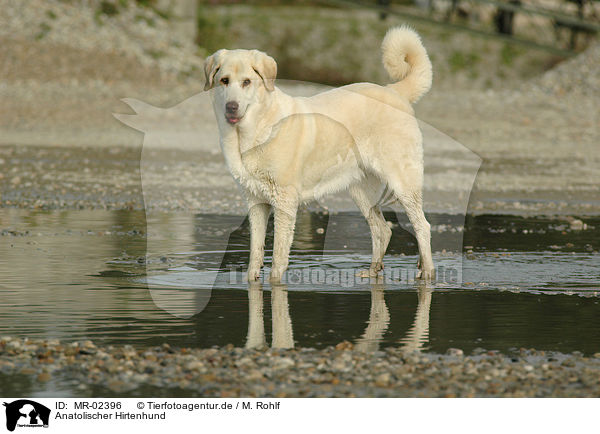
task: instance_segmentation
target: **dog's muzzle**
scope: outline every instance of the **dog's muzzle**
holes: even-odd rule
[[[239,105],[237,102],[233,101],[231,102],[227,102],[225,106],[225,117],[228,123],[232,124],[233,125],[238,123],[241,119],[241,118],[238,114]]]

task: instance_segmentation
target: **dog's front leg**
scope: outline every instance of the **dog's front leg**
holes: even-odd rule
[[[271,207],[269,203],[262,203],[257,201],[252,204],[249,210],[250,233],[250,255],[247,279],[251,282],[259,279],[264,257],[264,249],[267,225]]]
[[[271,282],[279,283],[288,266],[290,249],[293,239],[297,208],[297,203],[291,206],[279,207],[275,206],[274,217],[274,222],[275,230],[272,267],[270,277]]]

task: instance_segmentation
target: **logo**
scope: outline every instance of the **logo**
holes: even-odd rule
[[[26,400],[17,400],[10,403],[2,403],[6,408],[6,426],[9,431],[14,431],[16,427],[48,427],[50,414],[51,410],[43,405],[31,400]]]
[[[165,175],[182,187],[179,204],[193,217],[181,219],[175,227],[161,218],[149,218],[146,222],[146,275],[143,279],[155,304],[176,317],[188,318],[203,311],[208,304],[214,287],[241,285],[244,289],[247,276],[237,268],[240,239],[248,235],[243,227],[245,206],[214,191],[216,200],[203,200],[200,191],[213,188],[205,165],[194,163],[206,161],[206,154],[222,153],[215,148],[219,142],[219,132],[211,109],[211,93],[201,92],[172,107],[160,108],[129,97],[123,100],[136,114],[113,114],[117,119],[144,134],[140,165],[142,189],[146,210],[149,215],[165,206]],[[427,145],[424,149],[425,208],[431,212],[434,236],[431,241],[433,251],[448,253],[435,261],[444,267],[435,271],[440,284],[459,285],[462,280],[462,258],[464,226],[472,187],[482,160],[465,146],[425,122],[419,121],[400,109],[357,92],[352,98],[380,113],[385,113],[412,124],[416,121]],[[348,253],[347,242],[351,238],[354,244],[364,246],[362,251],[352,250],[356,254],[372,255],[370,231],[353,230],[347,224],[349,215],[358,214],[359,210],[349,194],[329,197],[324,186],[306,200],[314,199],[320,209],[327,210],[327,217],[322,220],[323,228],[312,228],[312,217],[297,220],[296,228],[307,234],[323,234],[318,240],[312,238],[304,246],[323,256],[323,266],[318,267],[302,263],[282,277],[283,282],[308,285],[328,290],[335,286],[354,287],[366,284],[361,271],[355,267],[337,267],[342,263],[335,258]],[[319,113],[299,113],[285,118],[278,124],[284,131],[297,121],[308,118],[345,138],[346,147],[328,154],[331,161],[338,161],[323,179],[333,176],[336,167],[362,166],[363,157],[350,130],[335,120]],[[388,186],[382,184],[370,191],[375,202],[394,212],[400,228],[415,236],[413,245],[419,242],[402,206]],[[416,267],[401,260],[391,267],[387,256],[388,265],[383,273],[386,280],[409,283],[416,273]],[[314,84],[285,81],[285,85],[293,87],[306,97],[314,91]],[[229,217],[212,220],[206,215],[220,215],[225,204],[239,210]],[[201,251],[196,251],[204,242],[204,236],[211,247]],[[180,240],[166,247],[165,241],[173,236]],[[169,149],[169,159],[162,158],[164,149]],[[235,181],[228,176],[230,188],[235,189]],[[360,224],[364,224],[364,216],[356,215]],[[167,250],[172,250],[172,254],[165,256]],[[262,275],[267,276],[266,268]]]

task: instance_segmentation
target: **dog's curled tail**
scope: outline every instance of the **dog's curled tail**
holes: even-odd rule
[[[389,29],[382,43],[382,58],[384,66],[390,76],[396,83],[391,85],[396,91],[404,95],[413,103],[423,96],[431,88],[432,80],[432,64],[418,34],[412,29],[407,26],[402,26]]]

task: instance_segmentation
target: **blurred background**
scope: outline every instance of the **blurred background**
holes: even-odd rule
[[[120,100],[133,97],[160,107],[171,107],[203,91],[203,58],[220,48],[258,48],[273,56],[278,62],[279,78],[300,81],[287,90],[298,94],[314,92],[306,83],[335,86],[357,81],[388,83],[380,58],[380,42],[388,27],[408,23],[421,34],[434,66],[434,88],[416,105],[418,117],[476,152],[484,159],[471,203],[472,211],[488,209],[489,201],[476,199],[493,195],[499,209],[521,209],[505,199],[540,199],[555,205],[541,205],[537,210],[566,213],[565,201],[588,212],[596,207],[600,158],[598,151],[598,101],[600,89],[599,1],[586,0],[550,0],[282,1],[130,0],[0,0],[0,146],[0,203],[4,206],[142,208],[139,168],[142,134],[114,120],[113,113],[132,113]],[[214,154],[206,179],[227,176],[215,137],[199,148]],[[205,137],[216,134],[209,103],[193,109],[197,128],[212,128]],[[223,209],[239,196],[232,182],[218,193],[229,197]],[[192,194],[200,201],[203,197],[195,185]],[[61,180],[57,185],[47,186],[49,180]],[[71,157],[59,149],[70,147]],[[23,145],[43,146],[37,150]]]
[[[552,1],[532,0],[527,1],[465,0],[334,1],[200,2],[198,10],[197,44],[211,52],[223,46],[250,48],[255,47],[269,52],[279,61],[281,77],[337,85],[358,81],[386,82],[387,78],[380,67],[378,45],[389,26],[408,22],[422,35],[433,62],[437,87],[452,88],[459,86],[486,88],[504,86],[512,82],[537,75],[575,52],[586,48],[599,28],[599,2],[584,1],[574,2],[563,0]]]
[[[101,137],[107,132],[81,119],[82,100],[93,99],[96,109],[88,113],[98,121],[115,109],[114,99],[125,97],[141,97],[158,104],[174,103],[202,88],[202,58],[220,48],[257,48],[267,52],[278,61],[280,78],[306,81],[336,86],[357,81],[386,82],[387,78],[381,65],[379,49],[381,39],[389,27],[404,23],[414,26],[423,38],[434,66],[434,90],[455,91],[515,88],[528,79],[539,77],[556,65],[593,45],[600,26],[600,2],[592,0],[485,0],[259,1],[155,0],[0,0],[0,77],[2,142],[74,141],[64,135],[52,135],[65,121],[73,134],[73,120],[82,121],[81,128],[94,128]],[[573,71],[569,80],[548,79],[538,83],[557,91],[568,91],[588,74],[598,75],[596,68]],[[44,131],[45,139],[28,135],[33,123],[34,129]],[[598,58],[598,49],[592,49],[587,57]],[[114,142],[114,136],[104,141]]]

